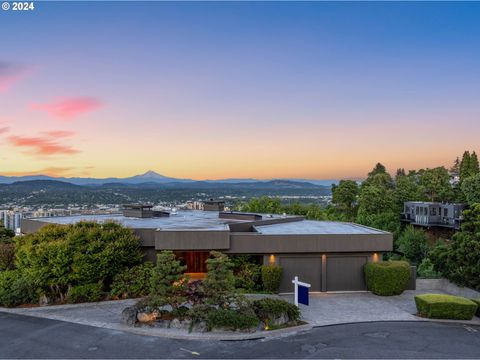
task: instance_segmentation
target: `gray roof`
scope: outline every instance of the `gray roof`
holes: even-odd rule
[[[383,234],[386,232],[356,224],[351,223],[327,221],[319,221],[305,220],[303,221],[299,221],[283,223],[268,225],[256,226],[257,231],[263,234],[270,235],[288,235],[292,234],[309,235],[334,234]]]
[[[236,223],[249,222],[244,220],[230,219],[223,219],[219,218],[218,212],[188,210],[186,211],[179,211],[175,214],[171,213],[169,217],[139,218],[125,217],[121,214],[113,215],[82,215],[38,218],[32,219],[50,223],[63,224],[70,224],[82,221],[93,221],[101,223],[108,221],[114,221],[131,228],[160,229],[175,229],[220,230],[228,230],[228,223]],[[277,214],[273,216],[279,217]]]

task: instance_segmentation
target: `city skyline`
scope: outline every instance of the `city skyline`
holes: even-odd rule
[[[480,35],[480,3],[253,3],[141,3],[37,2],[35,12],[0,12],[0,31],[16,35],[2,38],[0,60],[0,175],[13,176],[40,174],[58,177],[128,177],[152,170],[169,177],[195,179],[255,178],[260,179],[285,178],[320,179],[362,178],[380,161],[392,172],[397,168],[414,169],[449,165],[466,150],[479,150],[480,49],[476,44]]]

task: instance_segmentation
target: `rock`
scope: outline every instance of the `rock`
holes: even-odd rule
[[[171,320],[167,320],[159,319],[154,324],[155,327],[162,328],[170,328]]]
[[[183,320],[181,320],[176,318],[172,320],[170,324],[170,327],[176,329],[183,329],[188,330],[190,326],[191,322],[192,321],[187,319]]]
[[[149,312],[138,312],[136,317],[137,317],[138,322],[144,323],[156,321],[158,314],[156,311],[148,313]]]
[[[207,332],[208,330],[207,325],[205,321],[195,323],[192,327],[192,332]]]
[[[134,326],[137,321],[137,314],[138,310],[137,310],[136,306],[126,307],[122,312],[122,323],[125,325],[130,326]]]
[[[289,319],[287,315],[286,314],[282,314],[282,315],[274,319],[270,322],[270,325],[275,325],[277,326],[285,324],[289,322]]]

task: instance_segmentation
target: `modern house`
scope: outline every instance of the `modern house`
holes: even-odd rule
[[[425,202],[411,201],[404,203],[404,210],[400,217],[402,221],[414,225],[428,227],[444,227],[457,230],[459,230],[462,219],[462,212],[466,206],[465,204],[453,203]]]
[[[24,219],[22,223],[22,232],[26,234],[31,233],[48,224],[69,224],[81,221],[94,221],[98,222],[115,221],[131,228],[139,237],[147,260],[155,261],[157,252],[164,250],[172,250],[187,264],[187,272],[196,277],[201,277],[206,271],[205,261],[208,257],[211,250],[218,250],[230,255],[243,254],[257,256],[259,263],[281,265],[283,270],[280,292],[293,292],[291,280],[296,276],[312,285],[311,290],[320,292],[331,291],[359,291],[366,290],[363,267],[366,263],[381,260],[382,253],[392,250],[392,234],[379,230],[351,223],[306,220],[300,216],[271,215],[231,212],[223,212],[188,210],[181,210],[168,216],[154,217],[145,217],[143,213],[136,217],[131,217],[131,210],[126,215],[90,215]]]

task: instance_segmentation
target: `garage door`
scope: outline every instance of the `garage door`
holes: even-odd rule
[[[366,284],[365,284],[363,268],[368,259],[366,256],[359,257],[357,256],[338,256],[340,257],[327,256],[327,275],[326,273],[327,282],[326,286],[328,291],[355,291],[366,290]]]
[[[280,286],[280,292],[293,292],[293,285],[291,281],[293,280],[295,276],[298,276],[300,281],[312,284],[311,285],[310,291],[321,291],[322,265],[320,256],[316,257],[286,257],[279,256],[279,264],[282,268],[282,278]]]

